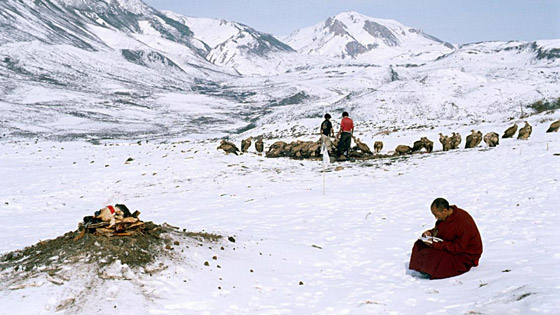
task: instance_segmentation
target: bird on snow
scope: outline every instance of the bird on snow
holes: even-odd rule
[[[422,137],[421,140],[423,141],[423,145],[427,152],[429,153],[433,151],[433,141],[430,140],[426,137]]]
[[[226,140],[221,140],[220,144],[221,145],[217,147],[218,150],[222,149],[226,154],[232,153],[236,155],[238,155],[239,150],[234,143],[231,142]]]
[[[477,131],[476,133],[476,137],[474,139],[474,145],[475,147],[479,145],[482,141],[483,140],[483,136],[481,131]]]
[[[546,132],[548,133],[551,132],[557,132],[560,128],[560,120],[556,120],[558,121],[553,122],[550,126]]]
[[[258,137],[256,142],[255,143],[255,149],[260,155],[263,152],[264,148],[263,138],[262,137]]]
[[[246,153],[250,147],[251,145],[252,137],[250,137],[246,139],[241,141],[241,148],[242,152]]]
[[[449,136],[444,135],[441,133],[439,133],[440,138],[439,139],[440,143],[442,144],[443,150],[444,151],[449,151],[451,148],[452,143],[451,138],[447,137]]]
[[[282,141],[275,141],[269,148],[266,154],[266,157],[279,157],[285,155],[284,153],[284,149],[289,146],[286,142]]]
[[[381,141],[375,141],[374,143],[374,147],[375,153],[378,153],[382,150],[383,146],[383,142]]]
[[[517,139],[523,140],[527,140],[531,134],[532,132],[532,127],[526,120],[525,122],[525,126],[520,129],[518,135]]]
[[[433,142],[431,141],[426,137],[421,137],[421,139],[417,141],[415,141],[413,145],[412,152],[415,152],[420,150],[423,148],[425,148],[428,153],[432,152],[433,148]]]
[[[413,143],[412,152],[415,152],[420,150],[424,147],[424,143],[422,137],[420,140],[416,141]]]
[[[400,155],[402,155],[407,154],[412,152],[412,147],[405,145],[398,145],[395,150],[395,154]]]
[[[515,124],[514,125],[506,129],[503,135],[502,134],[502,138],[512,138],[515,134],[517,132],[518,126],[519,125]]]
[[[369,147],[365,143],[361,142],[359,138],[354,138],[354,140],[358,148],[363,152],[367,154],[372,154],[372,153]]]
[[[482,139],[482,134],[480,131],[476,132],[474,131],[476,130],[471,130],[471,134],[466,137],[465,149],[466,148],[473,148],[477,146],[481,143]]]
[[[452,132],[451,141],[451,149],[458,149],[462,140],[461,135],[458,133]]]
[[[490,147],[494,147],[497,145],[499,145],[499,134],[498,134],[494,132],[488,132],[484,137],[484,142]]]

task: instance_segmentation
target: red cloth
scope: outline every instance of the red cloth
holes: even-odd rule
[[[348,118],[349,117],[344,117],[341,122],[342,133],[343,132],[350,132],[354,129],[354,125],[352,119]]]
[[[109,205],[106,207],[110,210],[111,214],[114,214],[115,212],[115,210],[113,206]]]
[[[442,242],[433,243],[431,247],[426,245],[420,240],[415,243],[413,248],[409,266],[410,269],[429,274],[431,279],[438,279],[456,276],[469,271],[472,266],[477,266],[483,249],[480,234],[474,221],[470,215],[465,211],[452,205],[453,213],[444,221],[437,221],[435,227],[432,231],[433,235],[445,240]]]

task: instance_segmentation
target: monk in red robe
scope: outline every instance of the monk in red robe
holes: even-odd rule
[[[442,198],[436,198],[431,206],[431,211],[437,220],[434,228],[430,230],[425,231],[422,236],[424,240],[418,240],[414,245],[410,259],[409,268],[429,275],[431,279],[438,279],[456,276],[469,271],[471,267],[478,265],[480,257],[482,253],[482,241],[477,227],[471,216],[465,211],[454,205],[449,205],[448,201]]]

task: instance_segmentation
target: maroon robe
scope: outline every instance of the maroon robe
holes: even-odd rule
[[[415,243],[413,248],[409,266],[410,269],[425,273],[430,275],[430,279],[438,279],[456,276],[469,271],[472,266],[477,266],[482,252],[482,243],[480,235],[476,225],[471,216],[465,211],[452,205],[453,213],[443,221],[437,221],[435,228],[431,230],[433,235],[443,239],[443,242],[435,242],[430,246],[419,240]]]

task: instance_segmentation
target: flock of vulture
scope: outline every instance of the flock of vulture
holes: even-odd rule
[[[290,143],[282,141],[276,141],[271,145],[266,153],[266,157],[315,158],[321,156],[321,140],[317,141],[304,141],[298,140]],[[472,130],[465,140],[465,148],[473,148],[479,145],[483,140],[490,147],[494,147],[499,144],[499,134],[494,132],[490,132],[483,136],[481,132]],[[433,152],[433,142],[426,137],[423,137],[419,140],[414,142],[412,147],[405,145],[398,145],[394,151],[394,155],[400,155],[409,154],[424,149],[428,152]],[[241,150],[232,142],[222,139],[218,150],[222,150],[226,153],[231,153],[237,155],[247,152],[252,143],[252,136],[241,141]],[[527,140],[532,132],[532,127],[527,121],[524,126],[518,130],[517,124],[507,128],[501,138],[511,138],[518,132],[517,139],[523,140]],[[450,136],[439,134],[439,140],[442,145],[444,151],[448,151],[452,149],[458,149],[462,141],[461,134],[453,132]],[[354,138],[356,146],[350,149],[349,157],[356,158],[366,158],[374,154],[365,143],[358,138]],[[264,150],[264,144],[262,136],[259,136],[255,144],[255,150],[261,155]],[[552,123],[546,132],[557,132],[560,128],[560,120]],[[374,141],[374,148],[375,154],[378,155],[383,147],[383,142],[379,141]],[[332,147],[328,148],[329,152],[334,152],[336,149],[337,141],[332,142]],[[347,158],[342,154],[339,159],[343,160]]]

